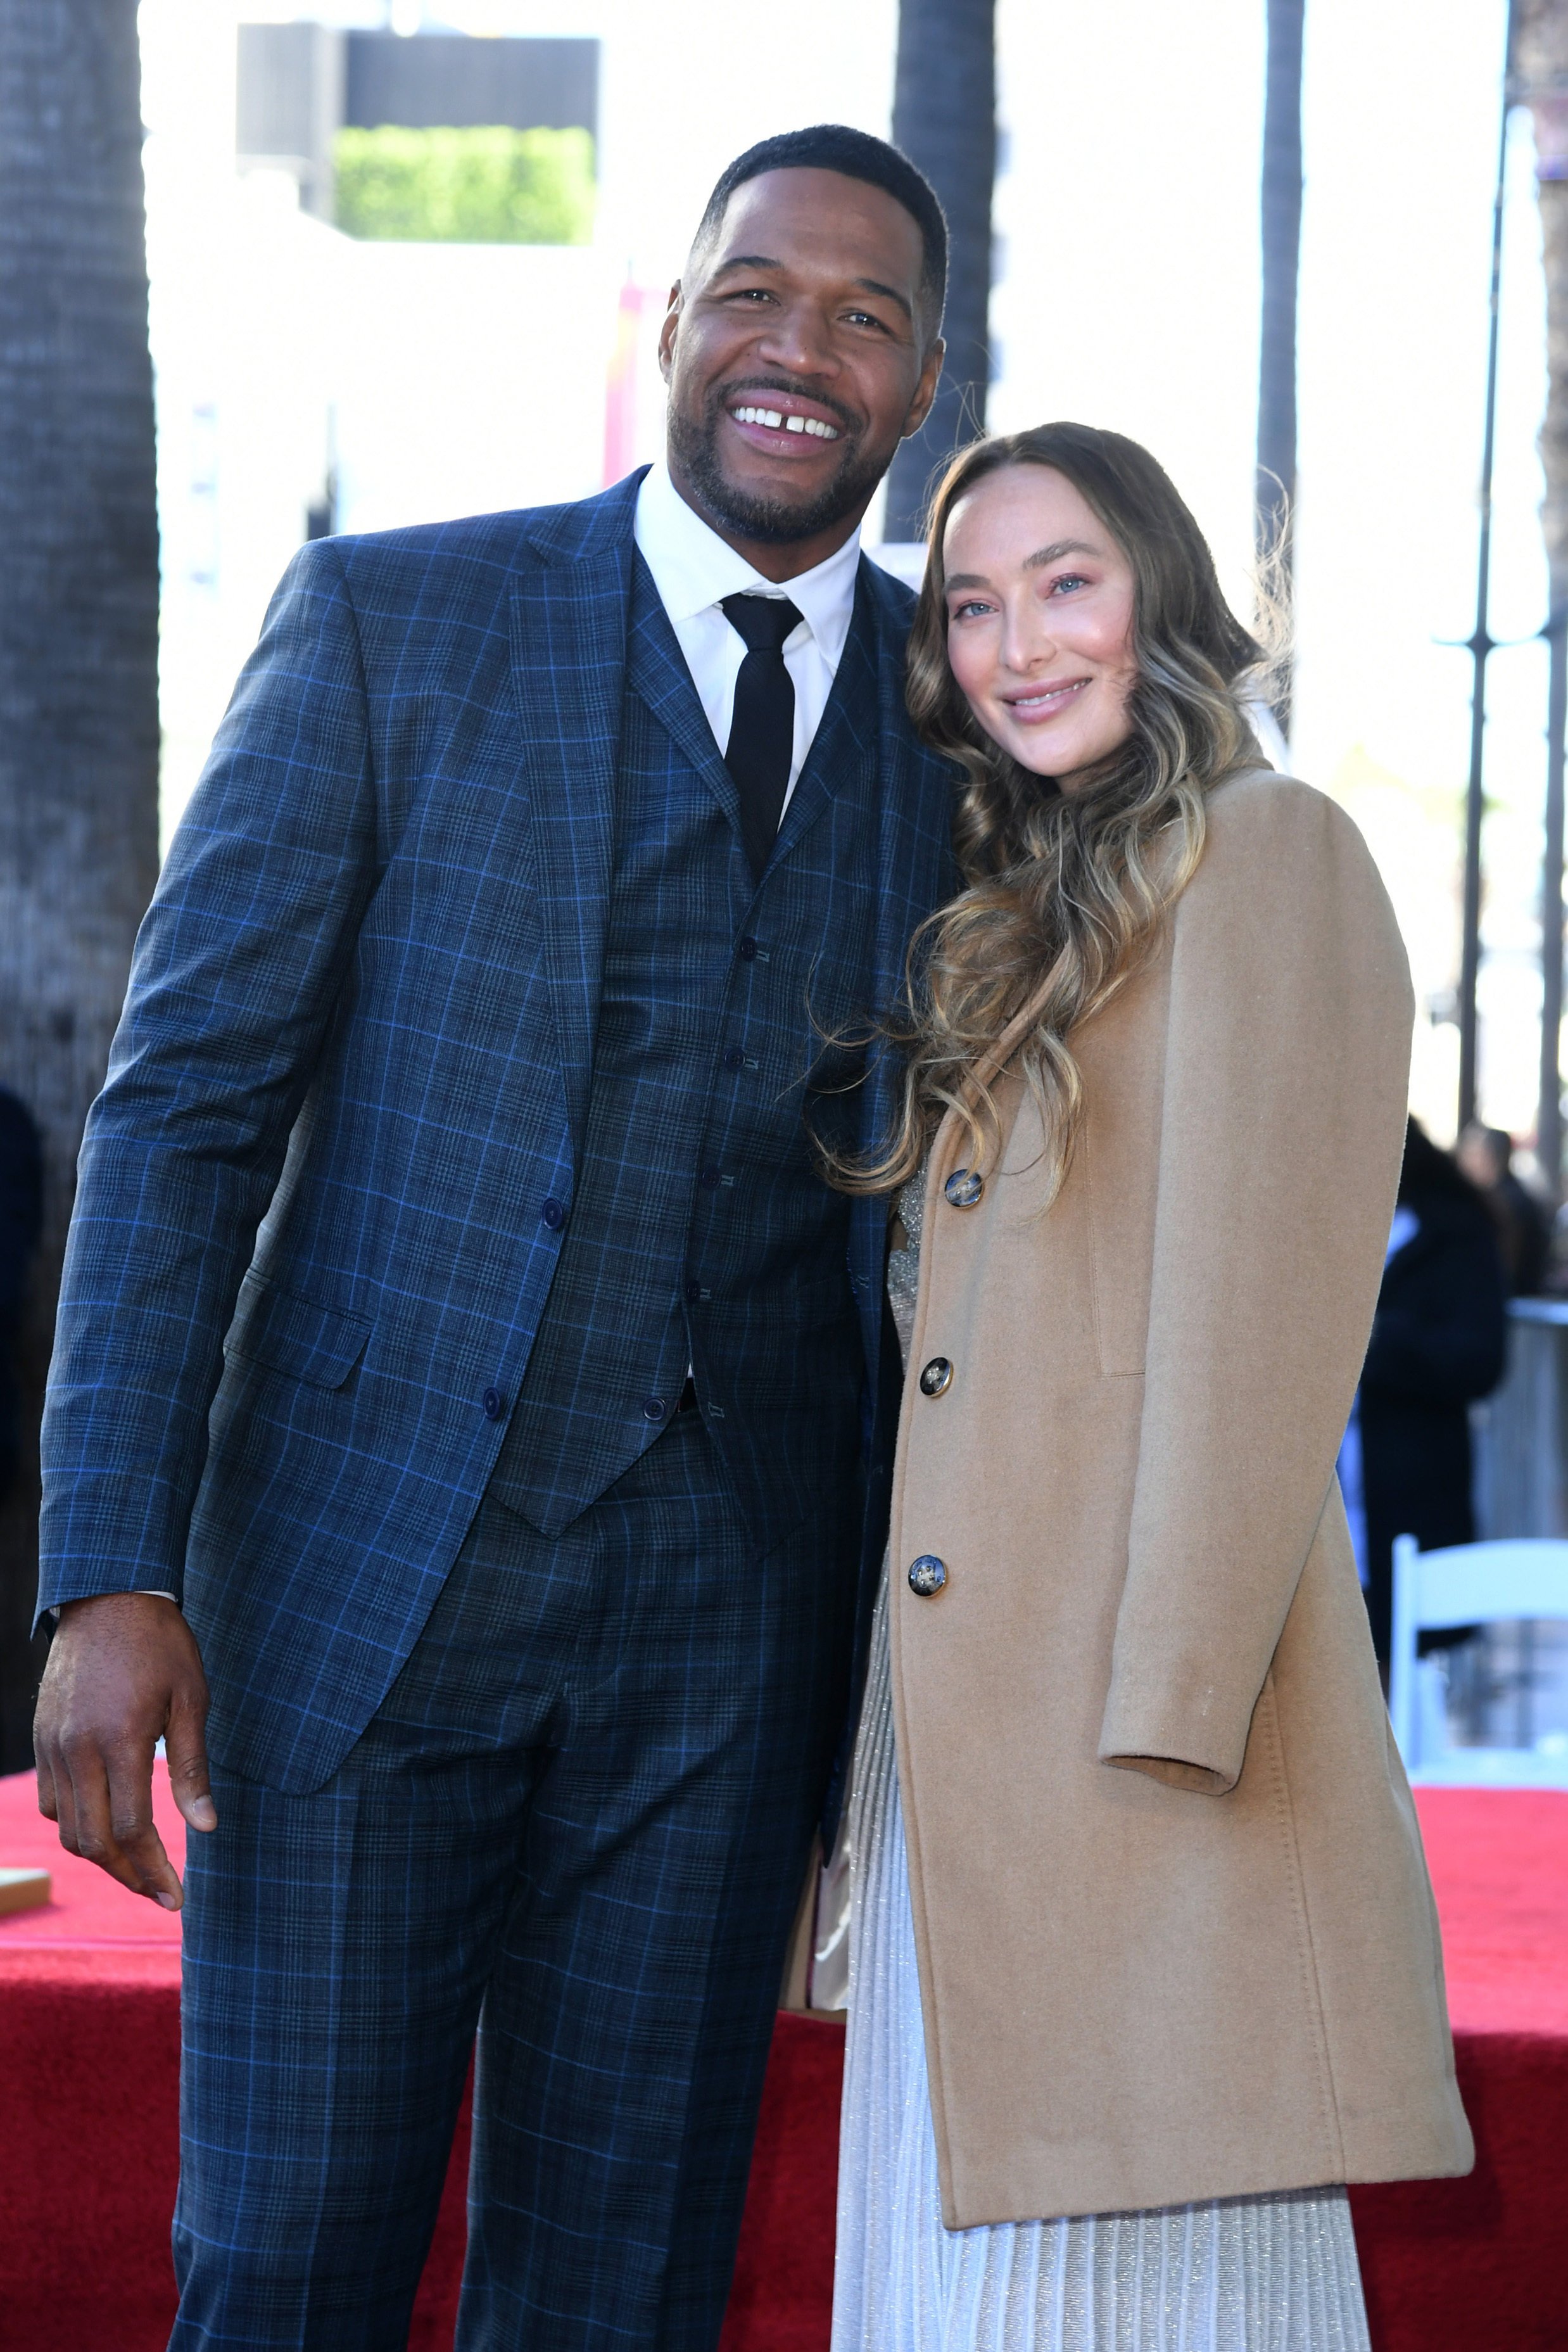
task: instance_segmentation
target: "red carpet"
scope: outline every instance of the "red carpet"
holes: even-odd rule
[[[173,2304],[167,2232],[176,2170],[178,1923],[62,1853],[36,1811],[30,1776],[0,1781],[0,1865],[43,1864],[56,1874],[54,1904],[0,1922],[0,2348],[13,2352],[162,2352]],[[1354,2205],[1376,2352],[1568,2352],[1568,2268],[1562,2255],[1568,2196],[1568,1793],[1426,1790],[1418,1800],[1442,1917],[1462,2084],[1481,2156],[1470,2180],[1355,2190]],[[723,2352],[822,2352],[827,2341],[841,2034],[831,2026],[782,2018],[775,2043]],[[458,2146],[410,2341],[414,2352],[449,2352],[464,2234]],[[177,1852],[178,1821],[161,1786],[159,1819]]]

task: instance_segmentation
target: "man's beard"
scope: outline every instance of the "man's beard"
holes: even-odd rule
[[[889,466],[892,455],[862,453],[845,419],[846,446],[837,473],[811,501],[803,505],[746,491],[724,476],[718,456],[718,438],[727,408],[738,393],[794,392],[798,387],[778,383],[733,386],[709,394],[700,422],[693,422],[672,400],[668,415],[669,446],[706,512],[741,537],[760,544],[787,545],[817,537],[862,510]],[[826,406],[820,394],[804,394]]]

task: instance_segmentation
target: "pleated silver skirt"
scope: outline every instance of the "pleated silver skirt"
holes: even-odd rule
[[[942,2223],[893,1726],[885,1579],[874,1622],[869,1676],[849,1799],[848,1839],[852,1878],[847,2067],[841,2127],[832,2352],[1371,2352],[1346,2191],[1335,2187],[1131,2213],[946,2231]]]

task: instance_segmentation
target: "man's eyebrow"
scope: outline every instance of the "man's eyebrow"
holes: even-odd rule
[[[856,278],[853,282],[864,290],[891,300],[912,320],[914,317],[913,306],[907,297],[894,288],[878,281],[864,277]]]
[[[780,258],[757,254],[739,254],[727,257],[716,264],[712,275],[716,278],[737,269],[779,271],[787,266]],[[914,308],[908,298],[894,288],[867,277],[860,277],[851,281],[862,290],[893,301],[913,322]]]

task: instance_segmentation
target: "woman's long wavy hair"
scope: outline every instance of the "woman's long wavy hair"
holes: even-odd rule
[[[955,820],[955,845],[967,887],[915,934],[904,1006],[892,1031],[906,1055],[900,1113],[883,1148],[869,1159],[834,1160],[831,1181],[855,1193],[893,1192],[916,1171],[937,1118],[951,1107],[965,1123],[967,1164],[982,1169],[1000,1146],[993,1084],[1004,1066],[1019,1069],[1036,1100],[1044,1131],[1046,1200],[1053,1199],[1069,1167],[1083,1113],[1083,1087],[1071,1040],[1081,1024],[1106,1005],[1144,961],[1203,854],[1207,793],[1260,759],[1239,690],[1267,669],[1264,648],[1228,609],[1204,536],[1167,476],[1144,447],[1117,434],[1065,422],[980,442],[956,457],[936,492],[929,526],[929,558],[909,641],[906,702],[919,735],[965,772]],[[1070,793],[1017,763],[979,728],[947,662],[943,541],[954,506],[985,477],[1026,464],[1053,467],[1075,486],[1132,563],[1134,580],[1130,737]]]

